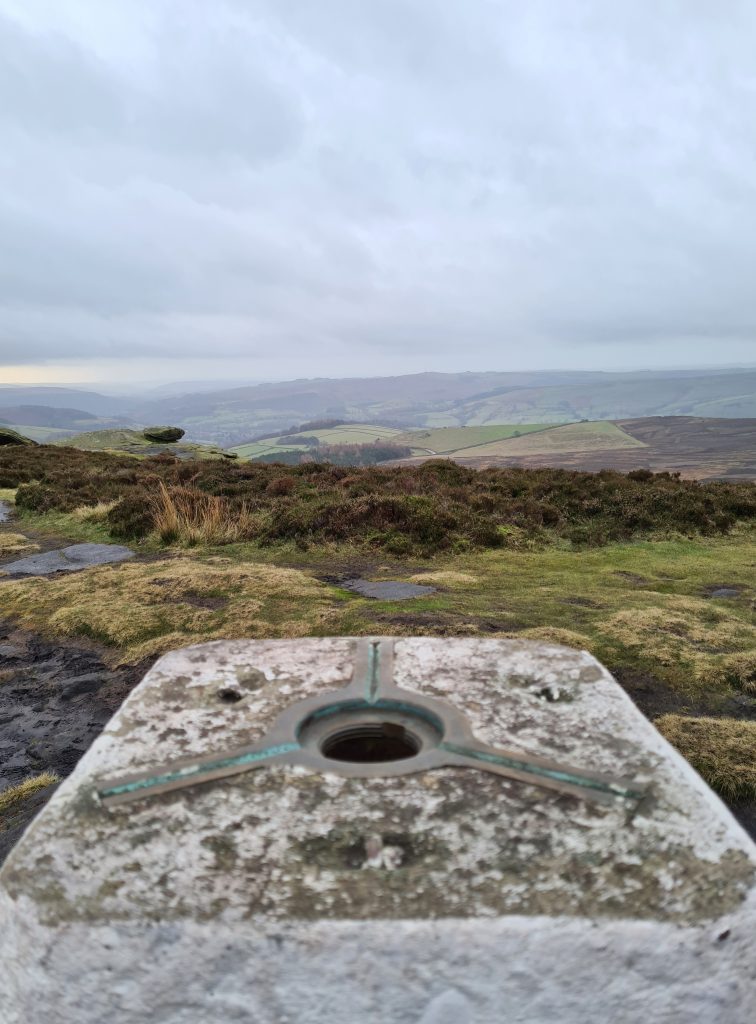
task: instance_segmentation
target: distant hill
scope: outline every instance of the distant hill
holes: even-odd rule
[[[0,406],[0,423],[15,423],[21,425],[34,425],[57,428],[65,428],[98,419],[94,414],[82,410],[63,407],[59,408],[36,405]]]
[[[417,374],[395,377],[309,380],[291,381],[174,397],[133,407],[130,414],[143,423],[158,418],[182,423],[190,435],[230,446],[250,441],[256,434],[284,432],[293,424],[318,417],[334,417],[360,422],[407,428],[499,424],[565,423],[583,420],[613,420],[664,415],[689,415],[713,417],[756,417],[756,370],[711,372],[696,371],[619,373],[598,372]]]
[[[83,412],[111,421],[127,417],[136,425],[160,422],[181,423],[190,439],[230,447],[250,443],[262,435],[268,438],[291,431],[292,425],[315,419],[330,418],[399,429],[477,426],[556,424],[583,420],[614,421],[663,416],[742,419],[756,417],[756,369],[612,373],[593,371],[426,373],[387,377],[297,380],[175,394],[170,387],[157,396],[153,390],[140,398],[104,396],[90,391],[62,388],[0,387],[0,408],[31,406]],[[68,429],[37,422],[28,426],[37,430]]]
[[[124,398],[103,395],[96,392],[60,387],[0,385],[0,407],[31,405],[48,408],[63,408],[80,410],[99,416],[127,415],[129,406],[134,402]]]
[[[756,418],[650,417],[613,422],[597,421],[558,425],[482,444],[476,442],[478,428],[471,427],[454,430],[459,446],[443,455],[472,468],[513,466],[562,468],[594,471],[613,468],[625,472],[637,469],[678,472],[686,478],[701,479],[756,479]],[[396,439],[408,443],[428,432],[415,432]],[[435,456],[427,454],[403,461],[417,464]],[[434,431],[431,435],[444,435],[444,431]]]

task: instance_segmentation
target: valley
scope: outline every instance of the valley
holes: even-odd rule
[[[641,469],[657,472],[677,472],[688,479],[756,479],[756,419],[715,419],[695,417],[670,416],[617,421],[583,422],[558,426],[541,425],[527,432],[521,427],[521,437],[510,434],[488,442],[480,442],[478,428],[452,428],[431,432],[418,431],[400,436],[395,440],[413,444],[423,438],[433,437],[443,448],[443,455],[471,468],[516,466],[529,467],[555,467],[596,472],[606,468],[624,472]],[[417,464],[433,456],[415,453],[409,463]]]
[[[735,369],[615,372],[583,371],[420,373],[397,376],[352,378],[320,378],[204,388],[179,394],[148,386],[138,395],[106,395],[79,389],[13,386],[0,386],[0,423],[19,424],[26,435],[46,441],[101,428],[138,426],[158,422],[180,423],[187,431],[187,439],[227,448],[248,444],[257,438],[283,435],[305,422],[327,418],[408,430],[466,426],[550,424],[678,416],[743,419],[756,417],[756,368]]]

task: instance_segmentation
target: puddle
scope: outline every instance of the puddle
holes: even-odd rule
[[[9,521],[11,513],[11,507],[8,502],[0,500],[0,523]]]
[[[84,543],[28,556],[0,566],[0,573],[12,575],[45,575],[61,571],[70,572],[79,571],[89,567],[121,561],[133,557],[135,553],[126,546],[104,544]]]
[[[399,581],[373,581],[357,578],[344,581],[338,584],[344,588],[369,598],[380,600],[405,600],[425,596],[436,592],[437,588]]]
[[[707,598],[731,598],[738,597],[743,592],[745,588],[736,584],[729,585],[725,584],[715,584],[704,589],[703,596]]]
[[[612,574],[623,579],[632,585],[641,587],[649,583],[648,579],[638,574],[632,572],[620,570],[615,570]]]

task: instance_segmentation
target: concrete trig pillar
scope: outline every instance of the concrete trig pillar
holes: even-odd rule
[[[266,1024],[621,1024],[751,1024],[756,1019],[754,845],[698,776],[641,715],[606,670],[585,652],[521,641],[430,638],[385,640],[332,639],[216,642],[171,653],[155,665],[14,849],[0,875],[0,1016],[4,1024]]]

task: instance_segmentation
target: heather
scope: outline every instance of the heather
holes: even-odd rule
[[[57,447],[37,446],[0,449],[0,487],[17,487],[16,506],[22,511],[67,513],[89,506],[111,506],[102,518],[112,537],[133,540],[156,534],[165,543],[256,541],[264,546],[291,540],[301,547],[324,542],[347,542],[397,554],[431,555],[442,552],[563,542],[580,546],[595,546],[625,540],[667,536],[709,536],[729,533],[738,522],[756,519],[756,486],[749,482],[695,482],[667,473],[652,474],[646,469],[624,474],[608,470],[592,473],[555,469],[500,468],[475,470],[441,459],[420,466],[356,467],[313,462],[302,465],[180,461],[168,455],[144,459]]]

